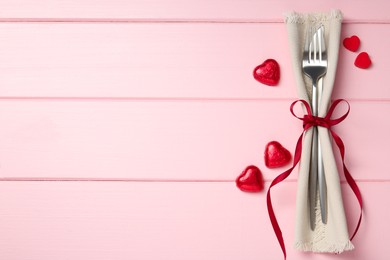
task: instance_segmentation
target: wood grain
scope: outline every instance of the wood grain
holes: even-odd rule
[[[269,141],[276,140],[293,152],[303,124],[289,113],[290,101],[208,101],[130,101],[94,101],[23,100],[0,102],[0,110],[7,113],[0,113],[0,157],[2,177],[93,178],[122,178],[138,180],[232,180],[249,164],[259,165],[268,180],[286,168],[269,170],[265,167],[263,157],[265,146]],[[346,162],[354,176],[359,179],[388,179],[387,173],[383,169],[383,162],[387,160],[387,153],[378,152],[384,147],[390,147],[390,139],[384,137],[390,132],[390,122],[385,119],[390,107],[388,102],[352,102],[350,116],[335,129],[344,140],[347,148]],[[371,116],[361,117],[366,111],[376,111]],[[372,132],[372,128],[366,126],[375,126],[375,136]]]
[[[231,99],[296,99],[296,94],[289,56],[285,25],[272,23],[252,24],[142,23],[102,23],[94,24],[46,23],[42,24],[30,23],[0,23],[0,71],[1,97],[91,97],[108,98],[112,97],[129,98],[198,98]],[[386,88],[379,84],[372,84],[372,78],[380,78],[390,69],[390,59],[381,58],[390,44],[390,32],[388,25],[348,24],[343,27],[342,38],[358,33],[362,40],[361,51],[368,51],[374,64],[370,70],[357,69],[353,64],[356,54],[341,47],[339,64],[334,96],[350,99],[377,100],[390,100],[390,88]],[[253,68],[268,58],[274,58],[280,63],[282,76],[278,87],[270,87],[260,84],[252,78]]]
[[[235,187],[234,178],[249,164],[256,164],[262,169],[268,187],[270,180],[286,168],[269,170],[263,164],[263,148],[268,141],[278,140],[292,152],[302,124],[289,114],[289,105],[296,97],[283,14],[291,10],[312,12],[340,8],[345,16],[341,39],[356,34],[363,40],[360,49],[369,53],[374,65],[367,71],[353,67],[356,54],[341,48],[334,97],[349,99],[352,113],[343,123],[335,128],[346,144],[346,161],[362,192],[365,204],[363,223],[354,243],[357,249],[336,257],[345,260],[389,260],[389,210],[382,201],[390,194],[390,182],[385,169],[390,145],[389,133],[390,89],[383,84],[390,67],[388,51],[390,40],[388,0],[339,1],[197,0],[98,1],[92,0],[0,0],[0,260],[66,260],[71,259],[116,260],[132,259],[191,260],[282,259],[282,254],[272,229],[266,209],[265,192],[254,194],[243,193]],[[274,188],[272,194],[275,210],[285,238],[289,259],[335,259],[331,254],[304,254],[292,249],[296,183],[296,171],[290,179]],[[252,78],[252,69],[267,58],[274,58],[280,63],[282,74],[278,87],[263,86]],[[343,180],[342,187],[349,228],[353,229],[358,217],[358,204]]]
[[[151,259],[157,255],[161,259],[250,259],[257,260],[260,255],[269,259],[282,259],[282,255],[270,224],[266,208],[265,193],[249,194],[239,191],[232,182],[226,183],[154,183],[88,182],[0,182],[0,229],[3,233],[0,237],[0,257],[9,260],[26,260],[51,259],[54,254],[58,260],[69,259],[79,259],[120,260],[135,256],[139,259]],[[340,255],[342,259],[364,260],[368,259],[385,260],[390,257],[387,242],[390,238],[388,232],[382,232],[390,228],[388,220],[390,216],[389,209],[378,203],[368,203],[389,196],[389,183],[360,183],[366,203],[366,211],[361,230],[354,241],[356,247],[354,251]],[[293,241],[293,227],[295,182],[281,184],[273,189],[273,199],[276,213],[285,237],[289,259],[334,259],[334,255],[306,254],[295,251],[292,247]],[[350,225],[355,225],[358,214],[357,202],[344,184],[344,201],[347,205],[347,213]],[[376,240],[367,247],[366,242]],[[382,234],[380,240],[377,236],[378,232]]]
[[[73,20],[81,18],[94,19],[104,19],[111,20],[115,19],[136,20],[165,20],[202,21],[206,20],[217,21],[255,22],[260,21],[275,21],[282,22],[283,14],[289,11],[309,12],[314,10],[319,11],[327,11],[336,8],[343,10],[346,22],[388,22],[389,20],[387,9],[382,7],[387,5],[387,0],[363,1],[356,1],[352,4],[348,1],[340,1],[332,0],[328,1],[314,0],[309,2],[305,1],[291,1],[285,0],[269,1],[265,0],[261,1],[253,0],[242,1],[238,0],[229,1],[219,0],[210,1],[206,0],[191,1],[169,0],[161,1],[157,0],[139,1],[126,1],[122,0],[102,1],[84,0],[80,1],[74,0],[68,1],[54,0],[50,1],[40,0],[35,1],[19,0],[2,0],[0,6],[1,10],[0,17],[7,21],[11,18],[36,18],[40,19],[47,18],[53,20],[69,19]]]

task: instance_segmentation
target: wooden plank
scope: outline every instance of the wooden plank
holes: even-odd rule
[[[230,101],[159,101],[138,101],[132,102],[113,100],[109,102],[48,100],[14,101],[0,101],[0,160],[2,177],[61,178],[118,178],[152,180],[232,180],[249,164],[259,165],[267,179],[273,178],[285,168],[268,170],[264,165],[263,156],[265,145],[272,140],[279,141],[292,152],[302,129],[301,123],[289,113],[290,101]],[[352,173],[357,179],[389,179],[385,167],[388,154],[380,151],[384,147],[390,147],[390,139],[386,137],[390,130],[390,121],[385,119],[390,108],[389,102],[352,102],[350,115],[345,122],[335,128],[345,142],[347,149],[346,159]]]
[[[96,259],[172,259],[224,259],[228,260],[245,259],[253,260],[258,259],[260,255],[269,259],[282,259],[282,254],[270,224],[266,208],[265,192],[257,194],[249,194],[239,191],[232,182],[226,183],[142,183],[120,182],[0,182],[0,257],[7,260]],[[390,252],[387,242],[390,238],[389,232],[382,232],[390,229],[389,221],[390,213],[381,201],[390,194],[389,182],[381,183],[360,183],[365,200],[365,212],[361,228],[354,241],[356,249],[340,256],[344,259],[364,260],[368,259],[385,260],[390,257]],[[289,260],[301,259],[308,256],[292,249],[293,239],[295,193],[296,182],[287,182],[274,189],[273,196],[275,211],[284,234]],[[358,214],[357,204],[347,187],[343,185],[345,191],[344,202],[348,204],[347,213],[351,226],[355,225]],[[310,259],[332,259],[333,255],[310,254]],[[376,236],[381,232],[381,240]]]
[[[0,54],[1,86],[0,97],[74,97],[169,98],[269,99],[294,99],[296,94],[289,55],[286,30],[283,24],[244,24],[144,23],[72,24],[66,23],[46,24],[28,23],[20,24],[4,23],[0,25]],[[382,87],[381,80],[390,67],[390,58],[385,54],[390,43],[390,34],[389,25],[349,24],[344,26],[342,38],[358,33],[362,40],[361,50],[369,52],[374,64],[370,70],[357,69],[353,64],[356,54],[341,48],[339,69],[336,84],[335,97],[366,100],[373,99],[390,100],[390,88]],[[252,78],[253,68],[268,58],[273,58],[280,62],[282,77],[278,87],[263,86]]]
[[[352,5],[347,1],[324,1],[316,0],[308,2],[303,0],[291,2],[287,0],[277,1],[258,1],[254,0],[244,1],[237,0],[231,1],[217,0],[213,1],[201,0],[182,1],[178,0],[169,0],[161,1],[157,0],[139,1],[125,1],[121,0],[103,1],[81,0],[83,1],[52,1],[38,0],[34,1],[20,0],[3,0],[0,5],[1,11],[1,18],[65,18],[71,19],[78,18],[107,18],[124,19],[173,20],[204,20],[253,21],[276,20],[281,21],[284,13],[294,10],[307,12],[320,11],[328,11],[336,7],[344,11],[346,21],[389,21],[387,0],[377,0],[368,2],[364,1],[357,1]]]

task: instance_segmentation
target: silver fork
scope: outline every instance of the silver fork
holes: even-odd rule
[[[319,80],[326,74],[327,68],[327,56],[324,35],[324,27],[320,26],[315,32],[311,26],[307,31],[303,55],[302,64],[303,71],[312,81],[312,97],[311,104],[312,114],[317,117],[318,114],[318,108],[322,92],[322,85],[318,84]],[[315,226],[315,211],[317,191],[317,182],[319,191],[321,214],[322,223],[326,224],[327,220],[327,202],[326,183],[324,173],[321,149],[320,148],[320,143],[318,137],[318,131],[317,127],[313,127],[313,135],[311,157],[309,189],[310,217],[311,228],[314,230]]]

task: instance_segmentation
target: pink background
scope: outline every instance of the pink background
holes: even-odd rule
[[[300,123],[289,114],[289,105],[296,97],[283,14],[288,11],[323,11],[338,7],[346,14],[341,38],[357,34],[363,40],[359,51],[368,51],[374,65],[366,71],[352,66],[357,54],[341,48],[334,98],[346,98],[351,104],[351,115],[336,129],[347,146],[346,161],[362,192],[365,204],[362,226],[354,241],[356,250],[341,255],[300,253],[292,249],[297,171],[284,183],[273,190],[274,207],[285,238],[289,259],[323,259],[390,260],[390,212],[385,199],[390,196],[388,169],[390,89],[386,84],[390,68],[390,21],[388,1],[331,1],[203,0],[97,1],[85,0],[53,1],[0,0],[0,260],[43,260],[88,259],[101,260],[142,259],[192,260],[283,259],[266,210],[265,193],[249,194],[239,191],[235,186],[234,179],[249,164],[256,164],[262,170],[267,188],[272,179],[284,169],[267,169],[262,161],[265,144],[276,139],[292,152],[301,129]],[[252,78],[252,69],[270,57],[280,62],[282,77],[278,87],[263,86]],[[346,184],[342,182],[347,215],[351,232],[358,218],[358,204]]]

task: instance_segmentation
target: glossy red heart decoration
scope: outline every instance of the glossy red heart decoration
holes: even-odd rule
[[[276,141],[270,141],[266,146],[264,158],[265,160],[265,165],[269,168],[274,168],[284,166],[288,164],[290,162],[291,158],[291,153],[278,142]]]
[[[358,36],[354,35],[352,36],[344,39],[343,42],[344,47],[349,50],[353,52],[357,51],[360,45],[360,40]]]
[[[237,177],[236,182],[237,187],[241,190],[247,192],[258,192],[263,190],[264,188],[264,184],[261,172],[259,168],[253,165],[250,165]]]
[[[280,68],[278,63],[273,59],[268,59],[263,62],[263,63],[254,68],[253,74],[254,78],[261,83],[271,86],[273,86],[277,85],[280,79]]]
[[[354,63],[356,67],[358,67],[364,69],[369,68],[371,65],[371,60],[369,56],[366,52],[361,52],[356,58]]]

